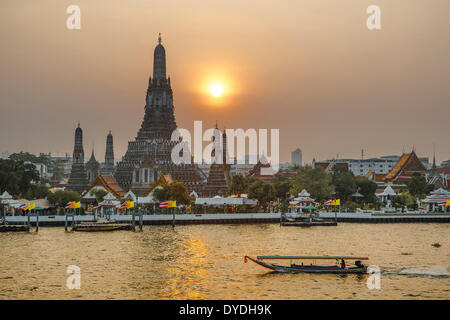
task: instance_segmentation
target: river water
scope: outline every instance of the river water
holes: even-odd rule
[[[62,227],[43,227],[36,233],[0,233],[0,299],[450,299],[450,224],[367,224],[341,223],[336,227],[313,227],[309,228],[281,227],[277,224],[233,225],[194,225],[178,226],[174,229],[170,226],[144,226],[143,232],[122,231],[90,233],[77,232],[66,233]],[[251,262],[244,264],[243,255],[348,255],[369,256],[369,262],[381,269],[381,289],[368,289],[366,282],[369,275],[284,274],[273,273]],[[77,265],[81,270],[81,289],[69,290],[66,285],[68,265]],[[433,247],[433,243],[439,243],[441,247]]]

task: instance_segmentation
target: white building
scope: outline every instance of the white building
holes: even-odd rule
[[[359,159],[339,159],[313,162],[313,167],[315,163],[330,163],[334,161],[336,163],[344,163],[348,165],[348,169],[353,172],[354,176],[364,176],[370,171],[376,174],[388,174],[396,164],[400,158],[400,156],[383,156],[379,158]],[[430,168],[429,158],[423,157],[418,159],[420,159],[426,168]]]

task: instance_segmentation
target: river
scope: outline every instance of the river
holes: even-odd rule
[[[75,232],[71,233],[65,232],[63,227],[41,227],[38,233],[0,233],[0,299],[450,299],[450,224],[425,223],[421,224],[375,224],[341,223],[336,227],[281,227],[277,224],[231,225],[192,225],[178,226],[174,229],[170,226],[144,226],[143,232],[120,231],[91,233]],[[251,262],[244,264],[243,255],[348,255],[369,256],[369,264],[378,266],[381,270],[381,287],[377,289],[368,289],[366,282],[369,275],[285,274],[273,273]],[[81,289],[69,290],[66,285],[68,265],[77,265],[81,271]],[[439,243],[441,247],[434,247],[433,243]]]

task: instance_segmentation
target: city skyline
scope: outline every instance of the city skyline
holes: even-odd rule
[[[116,159],[124,155],[128,142],[134,138],[144,112],[146,83],[152,64],[152,53],[159,32],[168,51],[168,71],[174,92],[175,115],[178,127],[191,129],[195,120],[202,120],[205,127],[213,127],[217,119],[220,128],[280,128],[280,162],[289,161],[291,151],[299,147],[303,150],[303,163],[337,157],[358,158],[363,148],[368,158],[409,152],[414,148],[420,156],[432,158],[435,143],[438,164],[450,158],[447,146],[450,97],[445,87],[450,78],[449,45],[441,40],[445,35],[445,8],[450,5],[442,0],[440,6],[424,8],[420,1],[410,1],[407,15],[403,3],[385,3],[381,4],[383,27],[380,31],[370,31],[365,27],[367,0],[356,4],[337,4],[327,0],[321,5],[309,1],[299,4],[274,5],[273,1],[264,1],[256,8],[242,3],[241,12],[234,12],[235,2],[206,6],[196,1],[190,8],[180,1],[171,5],[161,2],[105,6],[79,1],[83,19],[81,30],[70,31],[65,26],[67,2],[53,4],[49,1],[20,3],[5,1],[1,13],[0,32],[5,40],[2,54],[1,99],[2,117],[0,121],[1,151],[63,154],[72,152],[73,131],[79,121],[84,130],[86,155],[94,147],[96,156],[101,159],[105,151],[106,134],[111,130],[115,140]],[[227,89],[222,97],[215,99],[208,94],[206,87],[217,79],[225,83]],[[204,20],[198,21],[188,15],[177,15],[177,20],[167,19],[184,10],[200,10]],[[230,12],[237,14],[235,18],[228,18]],[[114,20],[121,11],[120,21]]]

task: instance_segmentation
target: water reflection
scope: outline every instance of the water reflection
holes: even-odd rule
[[[341,224],[335,228],[283,228],[276,224],[264,225],[206,225],[178,226],[174,229],[170,226],[145,226],[143,232],[122,231],[101,233],[64,232],[63,227],[41,228],[38,233],[0,233],[0,299],[214,299],[386,299],[449,298],[450,275],[448,271],[450,262],[448,227],[444,224]],[[366,285],[367,275],[302,274],[274,273],[252,263],[243,264],[244,255],[368,255],[371,263],[382,268],[381,290],[369,290]],[[67,290],[66,285],[66,267],[73,264],[79,266],[82,273],[81,290]],[[438,241],[442,248],[435,248],[430,245]]]

